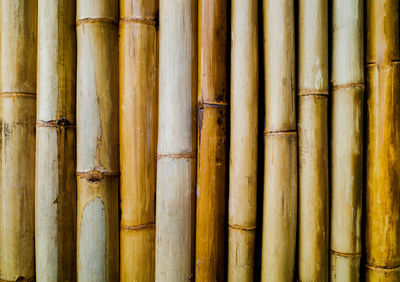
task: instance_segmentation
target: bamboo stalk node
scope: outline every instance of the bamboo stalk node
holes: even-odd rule
[[[389,272],[399,272],[400,270],[400,266],[392,267],[394,268],[386,267],[374,266],[367,264],[365,264],[366,269],[367,268],[375,271],[388,273]]]
[[[307,89],[303,88],[298,90],[298,96],[328,96],[329,94],[329,90],[325,90],[311,89]]]
[[[154,26],[158,31],[158,18],[156,17],[136,17],[134,18],[126,17],[120,19],[120,24],[127,24],[131,23],[136,24],[141,24],[145,25]]]
[[[94,183],[99,182],[104,178],[108,176],[118,176],[119,174],[119,172],[106,171],[94,170],[90,170],[92,171],[81,172],[77,172],[77,174],[81,179],[85,179],[89,182],[90,182]]]
[[[223,101],[225,102],[208,101],[202,101],[204,100],[200,101],[199,100],[197,107],[198,105],[198,109],[202,109],[206,107],[210,107],[225,108],[227,107],[227,102]]]
[[[330,250],[330,253],[333,255],[342,257],[351,258],[361,258],[361,253],[349,253],[339,252],[332,250]]]
[[[101,23],[110,24],[118,26],[118,21],[112,18],[104,17],[92,17],[94,18],[87,17],[87,18],[76,19],[76,26],[83,25],[81,24],[96,23]]]
[[[256,226],[255,225],[253,226],[246,226],[235,224],[233,224],[229,223],[228,226],[230,228],[238,230],[248,231],[252,231],[256,230]]]
[[[63,119],[45,121],[41,120],[40,120],[36,123],[36,127],[48,127],[65,128],[74,128],[77,126],[74,124],[70,123],[70,121],[68,119],[62,118]]]
[[[132,226],[121,225],[120,229],[126,230],[135,231],[147,229],[154,229],[155,227],[155,222],[148,222],[150,223],[146,223]]]
[[[268,130],[264,131],[264,136],[271,135],[297,135],[297,130],[287,130],[271,131],[266,131]]]
[[[334,84],[332,83],[331,85],[332,89],[336,90],[337,89],[347,89],[351,88],[356,89],[360,89],[364,90],[365,86],[365,84],[363,83],[352,83],[338,84]],[[360,92],[360,94],[363,94],[363,92]]]
[[[24,92],[0,92],[0,96],[3,97],[23,97],[32,98],[36,98],[36,93]]]
[[[180,154],[157,154],[157,159],[169,158],[174,159],[190,159],[198,157],[196,153],[182,153]]]

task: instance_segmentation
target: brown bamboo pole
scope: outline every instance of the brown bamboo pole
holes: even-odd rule
[[[366,210],[365,245],[366,253],[366,281],[400,281],[400,150],[399,146],[400,140],[400,63],[399,12],[400,5],[398,0],[373,0],[367,1],[366,12],[367,27],[366,56],[367,108],[367,167]]]
[[[78,204],[77,213],[77,247],[78,281],[119,281],[119,237],[118,198],[119,168],[118,135],[118,12],[118,0],[77,0],[77,7],[77,143]]]
[[[194,192],[196,180],[196,105],[197,83],[197,0],[160,0],[160,22],[159,83],[159,104],[157,164],[156,217],[156,255],[155,280],[160,282],[169,281],[185,281],[194,279],[194,259],[195,197]]]
[[[119,43],[120,91],[120,155],[121,177],[121,221],[120,238],[121,242],[120,251],[121,258],[120,273],[120,281],[154,281],[155,249],[155,209],[156,161],[157,127],[157,71],[158,59],[156,23],[158,14],[158,0],[125,0],[120,2],[120,39]]]
[[[331,82],[332,86],[331,123],[331,187],[332,191],[331,210],[330,275],[332,281],[360,281],[361,231],[362,192],[363,178],[363,119],[364,75],[363,60],[364,56],[363,47],[363,0],[357,0],[349,1],[345,0],[334,0],[332,7],[332,61]]]
[[[299,33],[298,84],[299,106],[299,122],[298,126],[299,140],[299,207],[298,268],[300,281],[328,281],[329,268],[328,264],[329,256],[329,201],[328,156],[328,121],[327,117],[328,107],[328,21],[328,0],[300,0],[299,5]]]
[[[1,146],[0,179],[0,272],[0,281],[34,281],[34,222],[35,158],[36,86],[37,14],[37,1],[11,0],[1,0],[0,5],[1,18],[0,23],[0,113]]]
[[[36,193],[35,207],[36,277],[37,281],[76,281],[76,177],[75,172],[76,164],[75,107],[76,83],[76,62],[75,1],[59,0],[61,1],[39,0],[38,7],[38,65],[37,78],[38,88],[36,142]]]
[[[254,251],[256,224],[257,168],[258,107],[258,15],[258,1],[254,0],[249,1],[233,0],[231,5],[231,112],[230,155],[229,168],[230,172],[229,181],[228,242],[228,281],[253,281],[254,265]]]
[[[265,144],[264,185],[263,225],[262,242],[262,269],[261,273],[262,281],[293,281],[296,246],[297,204],[297,142],[295,76],[295,41],[294,0],[263,0],[263,9],[264,40],[265,100],[265,120],[266,124],[264,135]]]

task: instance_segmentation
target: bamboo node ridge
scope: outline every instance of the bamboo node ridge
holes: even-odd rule
[[[89,18],[85,18],[77,19],[76,22],[76,26],[83,25],[81,24],[96,23],[103,23],[107,24],[118,25],[118,21],[114,19],[105,17],[95,17],[91,18],[87,17]]]

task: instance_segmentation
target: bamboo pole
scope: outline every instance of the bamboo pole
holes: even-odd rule
[[[400,281],[400,153],[399,145],[400,141],[400,70],[399,7],[399,0],[367,0],[366,73],[368,110],[367,115],[367,167],[366,210],[365,245],[366,253],[366,281]]]
[[[256,224],[257,168],[258,107],[258,15],[258,1],[254,0],[249,1],[233,0],[231,14],[231,109],[230,120],[231,118],[229,177],[229,203],[228,226],[228,281],[253,281],[254,263],[254,251]]]
[[[157,180],[156,205],[156,256],[155,279],[160,282],[169,281],[185,281],[194,279],[194,253],[195,201],[194,194],[196,174],[196,109],[197,73],[197,0],[161,0],[160,4],[159,103]]]
[[[119,176],[118,125],[118,0],[78,0],[77,5],[77,116],[77,163],[78,185],[77,245],[78,281],[119,281],[119,244],[118,191]]]
[[[299,210],[298,265],[300,281],[328,281],[329,271],[328,267],[329,253],[329,201],[328,156],[328,122],[327,118],[328,106],[328,21],[328,0],[301,0],[299,4],[299,33],[298,84],[299,106],[299,122],[298,126],[299,138]]]
[[[297,143],[295,77],[295,41],[294,0],[263,0],[263,9],[264,38],[265,102],[265,135],[264,194],[262,248],[262,281],[293,281],[296,245],[297,207]]]
[[[1,18],[0,23],[1,28],[0,37],[0,127],[1,133],[0,196],[0,281],[34,281],[34,214],[35,166],[36,78],[37,1],[11,0],[1,0],[0,5]]]
[[[120,59],[120,154],[121,176],[121,229],[120,236],[121,244],[120,248],[121,262],[120,270],[121,274],[120,281],[154,281],[155,247],[155,205],[154,201],[156,180],[157,111],[157,69],[158,59],[156,22],[158,13],[158,0],[125,0],[120,2]]]
[[[332,37],[332,64],[331,81],[332,85],[331,154],[331,187],[332,191],[331,212],[331,239],[330,272],[332,281],[360,281],[361,233],[362,190],[363,180],[363,97],[364,93],[363,44],[363,0],[357,0],[350,1],[344,0],[334,0],[332,10],[333,14],[332,19],[333,24]]]
[[[76,181],[75,170],[76,166],[75,123],[76,61],[75,2],[62,0],[58,1],[44,0],[39,0],[38,7],[38,83],[36,159],[36,212],[35,216],[36,258],[36,280],[41,281],[76,281]]]
[[[197,207],[196,218],[196,281],[225,281],[225,213],[226,161],[227,101],[228,82],[227,63],[227,2],[223,0],[215,1],[199,0],[199,68],[198,107],[198,150],[196,206]]]

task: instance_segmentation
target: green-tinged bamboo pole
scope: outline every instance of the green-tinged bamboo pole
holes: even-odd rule
[[[265,146],[263,222],[262,245],[262,281],[293,281],[296,249],[297,203],[297,135],[296,112],[295,45],[294,0],[263,0],[263,7],[265,90],[265,120],[266,124],[264,134]]]
[[[104,281],[111,282],[119,280],[119,231],[118,200],[119,166],[118,137],[118,15],[118,0],[77,0],[77,7],[77,143],[78,204],[77,211],[77,275],[78,281]]]
[[[34,281],[34,221],[35,157],[36,88],[37,0],[1,0],[0,5],[1,16],[0,23],[1,30],[0,35],[0,125],[1,158],[0,167],[0,281]]]
[[[156,253],[155,280],[159,282],[170,281],[186,281],[194,279],[194,255],[195,199],[196,169],[196,135],[197,131],[196,120],[197,68],[197,0],[160,0],[159,75],[159,109],[157,161],[156,223]]]
[[[120,238],[121,242],[120,251],[121,258],[120,275],[120,281],[154,281],[155,267],[155,209],[156,161],[157,127],[157,91],[158,87],[157,76],[158,57],[156,24],[158,13],[158,0],[122,0],[120,4],[120,39],[119,43],[120,93],[120,154],[121,176],[121,225]]]
[[[300,0],[299,5],[299,30],[298,73],[299,117],[298,127],[299,141],[299,212],[298,261],[299,281],[318,281],[323,282],[328,281],[329,271],[328,261],[329,257],[329,194],[328,161],[328,91],[329,86],[328,77],[328,0]]]
[[[360,281],[361,234],[362,189],[363,181],[363,121],[364,73],[363,62],[364,58],[363,45],[363,0],[334,0],[332,7],[332,64],[331,81],[332,85],[331,124],[331,187],[332,191],[331,210],[330,273],[331,281]]]
[[[76,163],[75,108],[76,84],[76,62],[75,1],[59,0],[61,1],[39,0],[38,5],[38,86],[36,142],[36,214],[35,237],[36,247],[36,281],[76,281],[76,177],[75,173]]]
[[[366,216],[365,239],[366,263],[366,281],[400,281],[400,146],[400,73],[399,0],[372,0],[367,2],[366,11],[367,31],[366,50],[367,116],[367,154]]]
[[[254,254],[256,223],[257,167],[258,109],[258,29],[258,1],[254,0],[247,1],[233,0],[231,14],[231,110],[230,118],[231,122],[230,142],[229,187],[228,240],[228,281],[253,281],[254,267]]]

